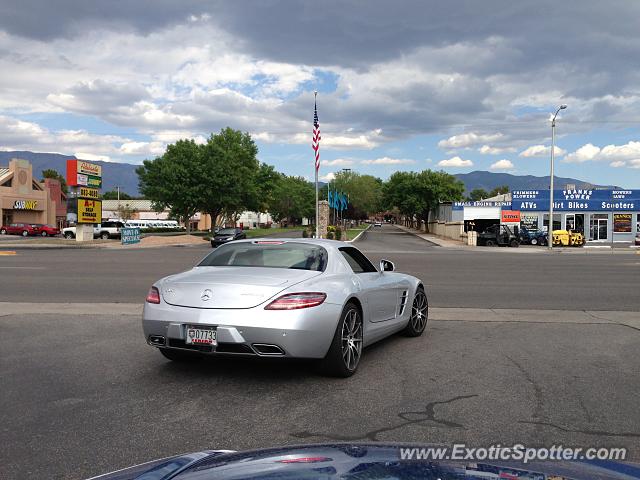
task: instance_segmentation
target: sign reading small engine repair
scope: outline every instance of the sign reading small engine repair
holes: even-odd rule
[[[36,210],[38,205],[38,202],[34,200],[18,200],[14,202],[14,204],[13,209],[20,210]]]
[[[77,221],[78,224],[97,224],[102,222],[102,202],[99,200],[95,200],[80,198],[77,201],[78,220]]]

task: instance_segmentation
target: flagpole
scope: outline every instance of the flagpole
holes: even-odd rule
[[[319,214],[319,195],[318,180],[318,176],[319,168],[315,167],[314,163],[315,173],[315,189],[316,223],[316,232],[315,237],[316,239],[320,237]],[[317,107],[317,91],[314,91],[314,103]],[[316,155],[317,157],[317,152]]]

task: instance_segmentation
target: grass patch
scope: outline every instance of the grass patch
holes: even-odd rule
[[[301,226],[299,227],[277,228],[262,228],[247,230],[244,231],[248,238],[252,238],[259,237],[266,235],[272,235],[276,234],[297,231],[301,231],[306,228]]]

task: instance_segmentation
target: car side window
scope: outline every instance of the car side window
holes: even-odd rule
[[[353,247],[343,247],[339,249],[345,259],[355,274],[357,273],[378,272],[374,266],[360,251]]]

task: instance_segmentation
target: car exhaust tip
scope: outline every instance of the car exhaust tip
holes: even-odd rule
[[[166,342],[165,337],[160,335],[150,335],[147,341],[149,345],[158,347],[162,346],[165,346]]]
[[[270,344],[264,344],[254,343],[252,346],[256,352],[260,355],[277,356],[281,356],[285,354],[284,350],[280,347],[276,345]]]

